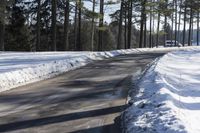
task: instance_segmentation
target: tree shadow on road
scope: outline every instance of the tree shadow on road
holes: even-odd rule
[[[116,123],[112,124],[96,127],[91,128],[80,130],[79,130],[71,132],[69,133],[121,133],[121,130],[118,124]]]
[[[101,116],[111,114],[118,113],[126,109],[126,105],[120,105],[122,106],[118,106],[101,109],[93,110],[89,111],[81,112],[74,113],[61,115],[55,116],[53,116],[42,118],[30,120],[20,121],[11,123],[3,124],[0,125],[0,132],[12,131],[17,130],[29,128],[33,127],[37,127],[44,126],[50,124],[54,124],[59,123],[76,120],[85,118]]]

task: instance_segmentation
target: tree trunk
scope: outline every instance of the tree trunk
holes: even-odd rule
[[[121,45],[122,39],[121,40],[122,37],[122,28],[123,14],[123,3],[124,5],[123,0],[121,2],[120,12],[120,16],[118,30],[118,36],[117,49],[121,49],[122,43]]]
[[[95,27],[94,20],[94,16],[92,16],[92,23],[91,21],[92,25],[92,29],[91,40],[91,49],[93,52],[94,48],[94,39]],[[95,2],[97,1],[93,0],[93,5],[92,12],[95,13]]]
[[[66,0],[65,3],[65,13],[64,28],[64,46],[66,51],[69,50],[69,39],[68,41],[69,35],[69,0]]]
[[[177,40],[180,42],[181,39],[180,34],[181,30],[180,32],[181,22],[181,15],[182,7],[181,9],[182,4],[182,0],[180,0],[180,7],[179,16],[178,29],[178,36],[177,34],[178,38]]]
[[[177,0],[175,0],[175,46],[177,46],[177,17],[178,19],[177,13],[178,9]]]
[[[124,10],[125,8],[124,13],[124,19],[125,17],[124,21],[125,25],[124,26],[124,46],[126,50],[128,48],[127,43],[127,9],[126,11],[127,7],[127,3],[124,4],[125,7]]]
[[[150,21],[149,34],[149,48],[152,48],[152,5],[150,8]],[[151,0],[151,2],[152,2],[152,1]]]
[[[45,23],[45,31],[46,37],[45,35],[46,41],[45,40],[46,44],[45,42],[46,49],[44,50],[48,51],[51,51],[51,46],[49,44],[49,21],[47,16],[46,15],[44,19]]]
[[[102,49],[103,47],[103,31],[102,30],[104,18],[104,0],[100,0],[100,14],[101,16],[99,20],[99,39],[98,50],[100,51],[104,50]]]
[[[141,18],[140,27],[140,35],[139,48],[140,48],[144,47],[142,46],[143,44],[143,33],[144,29],[143,31],[144,27],[144,22],[143,18]]]
[[[172,24],[171,35],[171,44],[173,44],[173,40],[174,28],[174,11],[172,14],[172,20],[171,24],[172,22],[171,26]],[[174,5],[173,4],[173,6],[174,6]]]
[[[187,8],[185,4],[184,13],[184,20],[183,33],[183,42],[182,43],[184,47],[185,44],[185,40],[186,26],[186,22],[187,12]]]
[[[81,19],[82,12],[82,8],[81,10],[82,6],[81,8],[82,4],[82,0],[79,0],[78,3],[78,11],[79,9],[78,16],[78,30],[77,43],[77,49],[78,51],[82,51],[81,37],[81,32],[82,18]]]
[[[145,18],[146,14],[145,16],[146,6],[146,0],[145,0],[141,2],[142,8],[141,16],[140,25],[140,35],[139,48],[142,48],[143,46],[143,37],[144,33],[143,35],[144,30],[144,26]]]
[[[194,26],[194,21],[193,23],[194,19],[192,19],[192,23],[191,32],[191,43],[192,41],[191,46],[193,42],[193,38]]]
[[[77,19],[78,7],[78,3],[76,0],[75,11],[74,24],[74,50],[77,50]]]
[[[164,20],[164,33],[165,31],[164,36],[164,43],[163,43],[165,47],[165,43],[167,39],[167,33],[168,35],[167,30],[167,15],[165,13]],[[168,0],[165,0],[165,5],[166,3],[165,8],[166,10],[168,7]]]
[[[164,29],[165,33],[164,34],[164,45],[165,47],[165,43],[167,39],[167,16],[165,14],[164,25]]]
[[[4,38],[5,30],[5,26],[4,22],[0,22],[0,51],[4,51],[5,50],[4,43]]]
[[[128,43],[127,41],[128,45],[128,49],[132,48],[131,47],[131,42],[132,44],[131,40],[132,28],[132,14],[133,6],[133,2],[130,0],[128,2]]]
[[[200,19],[199,10],[197,13],[197,46],[199,46],[199,27]]]
[[[155,34],[155,14],[154,16],[155,7],[153,6],[152,8],[153,12],[152,17],[153,21],[152,19],[152,33]],[[155,45],[155,35],[152,35],[152,47],[156,46]],[[156,0],[152,0],[154,4],[155,1]]]
[[[158,15],[158,19],[157,28],[157,36],[156,43],[156,47],[158,47],[159,43],[159,36],[160,24],[160,15],[161,15],[159,11]]]
[[[38,4],[37,15],[37,33],[36,37],[37,35],[36,40],[36,47],[35,45],[36,49],[33,50],[36,51],[34,50],[38,51],[40,50],[40,41],[41,43],[40,35],[41,31],[40,33],[41,23],[41,17],[40,13],[41,9],[41,0],[38,0]]]
[[[191,46],[191,37],[192,27],[193,13],[193,9],[191,7],[190,12],[190,18],[189,29],[189,33],[188,42],[188,46]]]
[[[144,28],[144,48],[148,47],[147,46],[147,17],[145,13],[145,17]]]
[[[57,4],[57,0],[52,0],[52,27],[51,25],[52,29],[52,50],[55,51],[57,50],[56,41],[56,14]]]

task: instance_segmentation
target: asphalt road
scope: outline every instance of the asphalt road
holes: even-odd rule
[[[145,66],[157,57],[163,55],[163,53],[145,53],[143,54],[136,54],[123,56],[119,56],[114,58],[101,61],[97,61],[87,65],[79,69],[71,71],[52,79],[31,84],[8,91],[0,94],[0,132],[25,133],[99,133],[116,133],[120,132],[119,127],[113,120],[126,108],[126,103],[125,105],[128,90],[131,86],[131,77],[133,73],[135,78],[141,73]]]

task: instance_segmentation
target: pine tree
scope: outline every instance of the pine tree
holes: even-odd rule
[[[22,3],[21,2],[16,0],[12,6],[11,12],[12,12],[10,17],[9,18],[9,22],[7,26],[5,44],[6,42],[5,49],[5,50],[14,51],[30,51],[31,49],[31,39],[30,31],[27,24],[26,23],[26,19],[24,13],[24,8],[18,3]]]

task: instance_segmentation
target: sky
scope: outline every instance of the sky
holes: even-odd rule
[[[120,4],[115,4],[111,5],[105,5],[104,8],[104,14],[105,12],[104,16],[105,14],[104,18],[104,22],[109,23],[111,22],[111,19],[109,15],[110,14],[114,13],[116,10],[120,9]],[[84,6],[91,10],[92,10],[92,2],[84,2]],[[99,0],[98,1],[98,2],[95,8],[96,8],[95,11],[98,12],[99,12]],[[111,0],[109,1],[115,2],[118,0]],[[105,0],[105,2],[107,1],[109,0]]]

